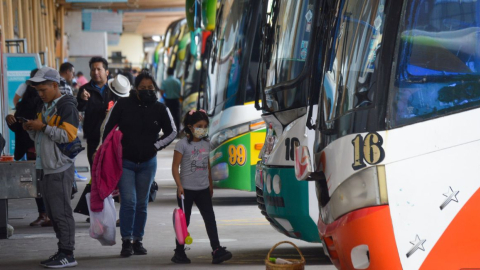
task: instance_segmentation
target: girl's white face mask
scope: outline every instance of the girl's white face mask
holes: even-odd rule
[[[194,130],[193,134],[196,138],[201,139],[207,136],[208,132],[208,128],[194,128]]]

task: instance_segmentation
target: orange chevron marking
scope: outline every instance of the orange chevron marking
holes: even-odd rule
[[[480,231],[479,227],[480,221],[480,188],[464,206],[452,221],[431,251],[423,263],[420,269],[430,270],[431,269],[475,269],[480,267]]]

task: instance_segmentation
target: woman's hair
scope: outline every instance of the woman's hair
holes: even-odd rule
[[[187,139],[189,143],[193,140],[193,136],[192,132],[189,128],[188,126],[192,126],[196,124],[198,122],[202,120],[204,120],[208,123],[206,124],[209,125],[209,119],[207,115],[204,111],[193,111],[193,110],[186,113],[183,123],[184,127],[183,132],[187,135]],[[204,140],[208,140],[208,136],[207,136],[202,139]]]
[[[142,71],[135,79],[135,90],[138,90],[138,86],[139,86],[142,80],[147,79],[151,80],[154,86],[156,91],[157,91],[161,90],[159,89],[157,84],[155,80],[152,75],[148,72],[146,71]]]

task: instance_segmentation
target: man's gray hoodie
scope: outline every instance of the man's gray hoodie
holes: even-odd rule
[[[37,113],[37,118],[47,125],[42,138],[39,138],[39,134],[44,131],[28,131],[30,138],[36,142],[41,139],[40,152],[41,164],[45,174],[51,174],[63,172],[67,169],[74,163],[74,159],[71,159],[63,154],[56,144],[68,143],[73,141],[77,136],[77,131],[79,123],[76,99],[72,96],[68,95],[63,95],[61,99],[60,98],[51,111],[49,115],[45,115],[45,106],[42,106],[41,111]]]

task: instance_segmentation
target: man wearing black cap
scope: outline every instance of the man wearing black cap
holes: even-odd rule
[[[78,265],[73,255],[75,241],[75,224],[72,209],[70,204],[72,188],[74,177],[74,159],[64,154],[58,146],[72,142],[77,138],[78,118],[77,103],[74,97],[69,95],[62,95],[59,88],[61,77],[55,69],[43,67],[32,77],[26,83],[35,87],[43,103],[42,107],[35,120],[29,120],[23,123],[23,128],[28,132],[30,137],[35,143],[37,157],[36,162],[37,169],[41,171],[41,190],[48,216],[52,221],[55,233],[58,239],[58,252],[39,264],[49,268],[62,268]]]

